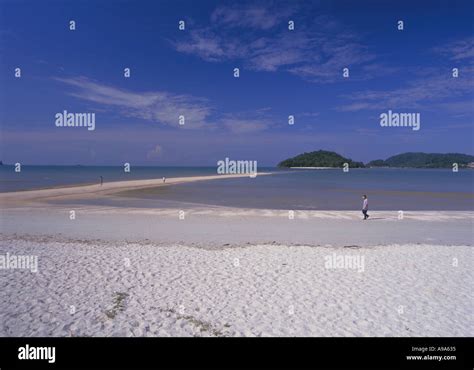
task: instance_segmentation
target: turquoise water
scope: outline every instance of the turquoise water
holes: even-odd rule
[[[457,173],[443,169],[351,169],[347,174],[340,170],[280,170],[273,168],[261,168],[259,172],[274,171],[274,175],[252,178],[222,179],[123,192],[114,197],[84,202],[114,206],[156,207],[171,206],[187,207],[197,205],[212,205],[251,208],[322,210],[349,210],[360,209],[362,194],[369,195],[369,209],[377,210],[474,210],[474,170],[461,170]],[[124,173],[123,167],[41,166],[24,166],[21,173],[15,173],[12,166],[2,166],[0,170],[0,191],[11,191],[73,184],[98,183],[101,175],[107,181],[185,176],[216,175],[216,167],[132,167],[131,173]]]

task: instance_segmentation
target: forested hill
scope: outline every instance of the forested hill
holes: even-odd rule
[[[474,162],[474,156],[460,153],[432,153],[412,152],[404,153],[392,156],[385,160],[380,159],[371,161],[365,165],[361,162],[352,161],[350,158],[346,158],[335,152],[322,150],[307,152],[282,161],[278,165],[278,167],[327,167],[338,168],[343,167],[344,163],[348,163],[350,168],[375,167],[421,168],[452,168],[453,164],[457,163],[459,168],[473,167]]]
[[[328,151],[320,150],[301,154],[283,161],[278,164],[278,167],[342,167],[344,163],[348,163],[350,168],[364,167],[364,164],[361,162],[355,162],[348,158],[346,158],[334,152]]]
[[[409,152],[411,153],[404,153],[393,156],[385,160],[377,160],[369,162],[366,166],[373,167],[399,167],[422,168],[452,168],[453,163],[457,163],[460,168],[466,167],[469,163],[474,162],[474,156],[460,153],[445,153],[447,154],[435,153]]]

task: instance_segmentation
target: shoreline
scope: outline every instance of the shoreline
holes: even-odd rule
[[[285,186],[285,182],[275,178],[276,186],[269,189],[268,202],[263,184],[274,181],[273,179],[263,179],[255,184],[239,181],[245,187],[249,187],[248,195],[235,195],[231,191],[239,191],[238,187],[232,188],[233,181],[229,182],[230,186],[227,190],[225,182],[214,182],[218,180],[252,178],[250,174],[224,175],[197,175],[189,174],[182,176],[176,177],[167,177],[166,183],[161,182],[163,178],[118,180],[104,183],[65,185],[55,186],[41,189],[21,190],[9,192],[0,192],[0,204],[5,207],[19,207],[36,204],[59,204],[75,206],[81,205],[128,208],[157,208],[170,207],[181,208],[208,207],[212,208],[225,207],[241,209],[312,211],[317,212],[358,210],[357,199],[361,190],[357,188],[322,189],[323,193],[319,195],[315,187],[315,192],[310,192],[303,186],[301,191],[306,191],[304,198],[297,194],[287,196],[285,189],[279,190],[277,186]],[[372,196],[379,210],[374,211],[391,211],[396,212],[395,208],[411,212],[425,211],[438,212],[470,212],[474,203],[474,196],[471,191],[452,190],[443,192],[437,189],[431,190],[405,190],[374,188],[368,188],[363,190]],[[167,186],[201,182],[208,181],[208,183],[182,187],[171,188]],[[278,175],[280,172],[263,172],[258,175]],[[222,188],[224,196],[218,197]]]
[[[426,243],[441,245],[473,245],[472,229],[474,218],[474,211],[415,211],[405,210],[401,220],[399,210],[371,210],[369,220],[363,222],[360,210],[289,210],[224,206],[182,202],[177,204],[170,200],[162,200],[154,207],[142,207],[128,203],[125,197],[123,203],[117,193],[141,189],[166,187],[171,185],[210,180],[238,178],[252,178],[247,174],[236,175],[220,175],[167,178],[164,184],[161,179],[151,179],[120,181],[91,185],[85,185],[6,193],[0,193],[0,222],[3,235],[44,235],[61,239],[66,235],[76,238],[102,239],[112,241],[149,239],[156,243],[196,243],[202,245],[211,244],[215,246],[275,243],[294,245],[347,245],[356,244],[360,246],[393,244]],[[74,220],[69,217],[74,210]],[[259,175],[270,175],[273,173],[263,173]],[[95,204],[99,200],[104,204]]]
[[[359,247],[374,245],[405,244],[461,245],[474,245],[472,232],[474,212],[407,212],[402,220],[398,219],[398,212],[379,212],[367,221],[362,221],[362,214],[357,211],[296,211],[291,219],[288,212],[251,209],[241,210],[222,207],[205,207],[189,209],[168,208],[156,209],[132,208],[119,208],[100,206],[52,206],[44,207],[41,203],[32,206],[3,209],[0,215],[3,237],[15,237],[28,235],[60,241],[65,239],[102,240],[113,244],[125,241],[148,241],[157,244],[184,244],[218,248],[228,245],[284,244],[289,245],[340,246],[355,245]],[[74,219],[70,218],[71,211],[74,211]]]
[[[131,180],[107,182],[102,185],[98,184],[86,185],[82,184],[61,186],[49,188],[0,193],[0,202],[20,203],[31,202],[39,202],[54,198],[66,199],[83,198],[87,198],[102,195],[110,195],[116,192],[143,189],[154,187],[158,187],[200,181],[236,178],[252,178],[256,176],[246,174],[232,174],[228,175],[191,176],[185,177],[167,178],[164,184],[162,178],[156,179]],[[267,172],[262,173],[258,173],[257,176],[271,175],[273,173]]]

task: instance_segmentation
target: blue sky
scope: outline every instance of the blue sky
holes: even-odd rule
[[[0,122],[1,126],[0,157],[4,162],[31,164],[120,164],[127,162],[138,165],[214,165],[223,158],[257,160],[260,166],[273,165],[290,156],[318,149],[334,150],[355,160],[367,161],[409,151],[473,153],[474,2],[470,1],[254,1],[87,1],[10,1],[0,0]],[[381,127],[379,115],[389,111],[421,114],[421,129],[417,132],[405,127]],[[96,114],[96,129],[55,127],[55,114],[63,111]],[[240,68],[240,78],[233,78],[233,68]],[[349,68],[349,78],[342,78],[342,68]],[[459,68],[459,78],[452,78],[452,68]],[[185,31],[178,30],[179,20],[185,20]],[[178,126],[179,115],[185,116],[185,126]],[[288,125],[288,115],[295,116],[295,125]],[[131,78],[125,78],[122,71],[131,68]],[[69,30],[70,20],[76,21],[76,31]],[[398,20],[404,21],[404,31],[397,30]],[[288,30],[289,20],[295,21],[295,30]],[[19,66],[22,78],[15,78],[14,71]]]

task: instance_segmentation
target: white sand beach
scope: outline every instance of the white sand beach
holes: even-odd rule
[[[4,238],[0,249],[2,253],[33,254],[39,257],[38,273],[19,270],[0,270],[3,288],[0,292],[0,332],[2,336],[293,336],[470,336],[473,328],[472,309],[473,254],[470,246],[447,247],[415,244],[348,248],[271,245],[250,245],[243,247],[226,247],[212,250],[182,245],[161,246],[154,244],[124,243],[102,243],[98,241],[59,241],[37,238],[14,239]],[[356,269],[329,269],[325,267],[326,258],[332,254],[364,256],[364,272]]]
[[[114,192],[161,184],[161,179],[104,184],[102,189],[97,185],[0,194],[1,214],[0,256],[36,256],[37,273],[30,269],[0,268],[0,336],[471,336],[474,328],[473,311],[473,212],[406,212],[402,220],[396,211],[373,212],[371,220],[365,222],[358,211],[295,211],[292,218],[287,211],[208,207],[151,209],[84,205],[50,204],[50,200],[60,197],[73,200],[102,196],[113,196]],[[201,181],[209,177],[168,179],[165,186],[184,181]],[[75,211],[75,219],[70,218],[70,210]]]

